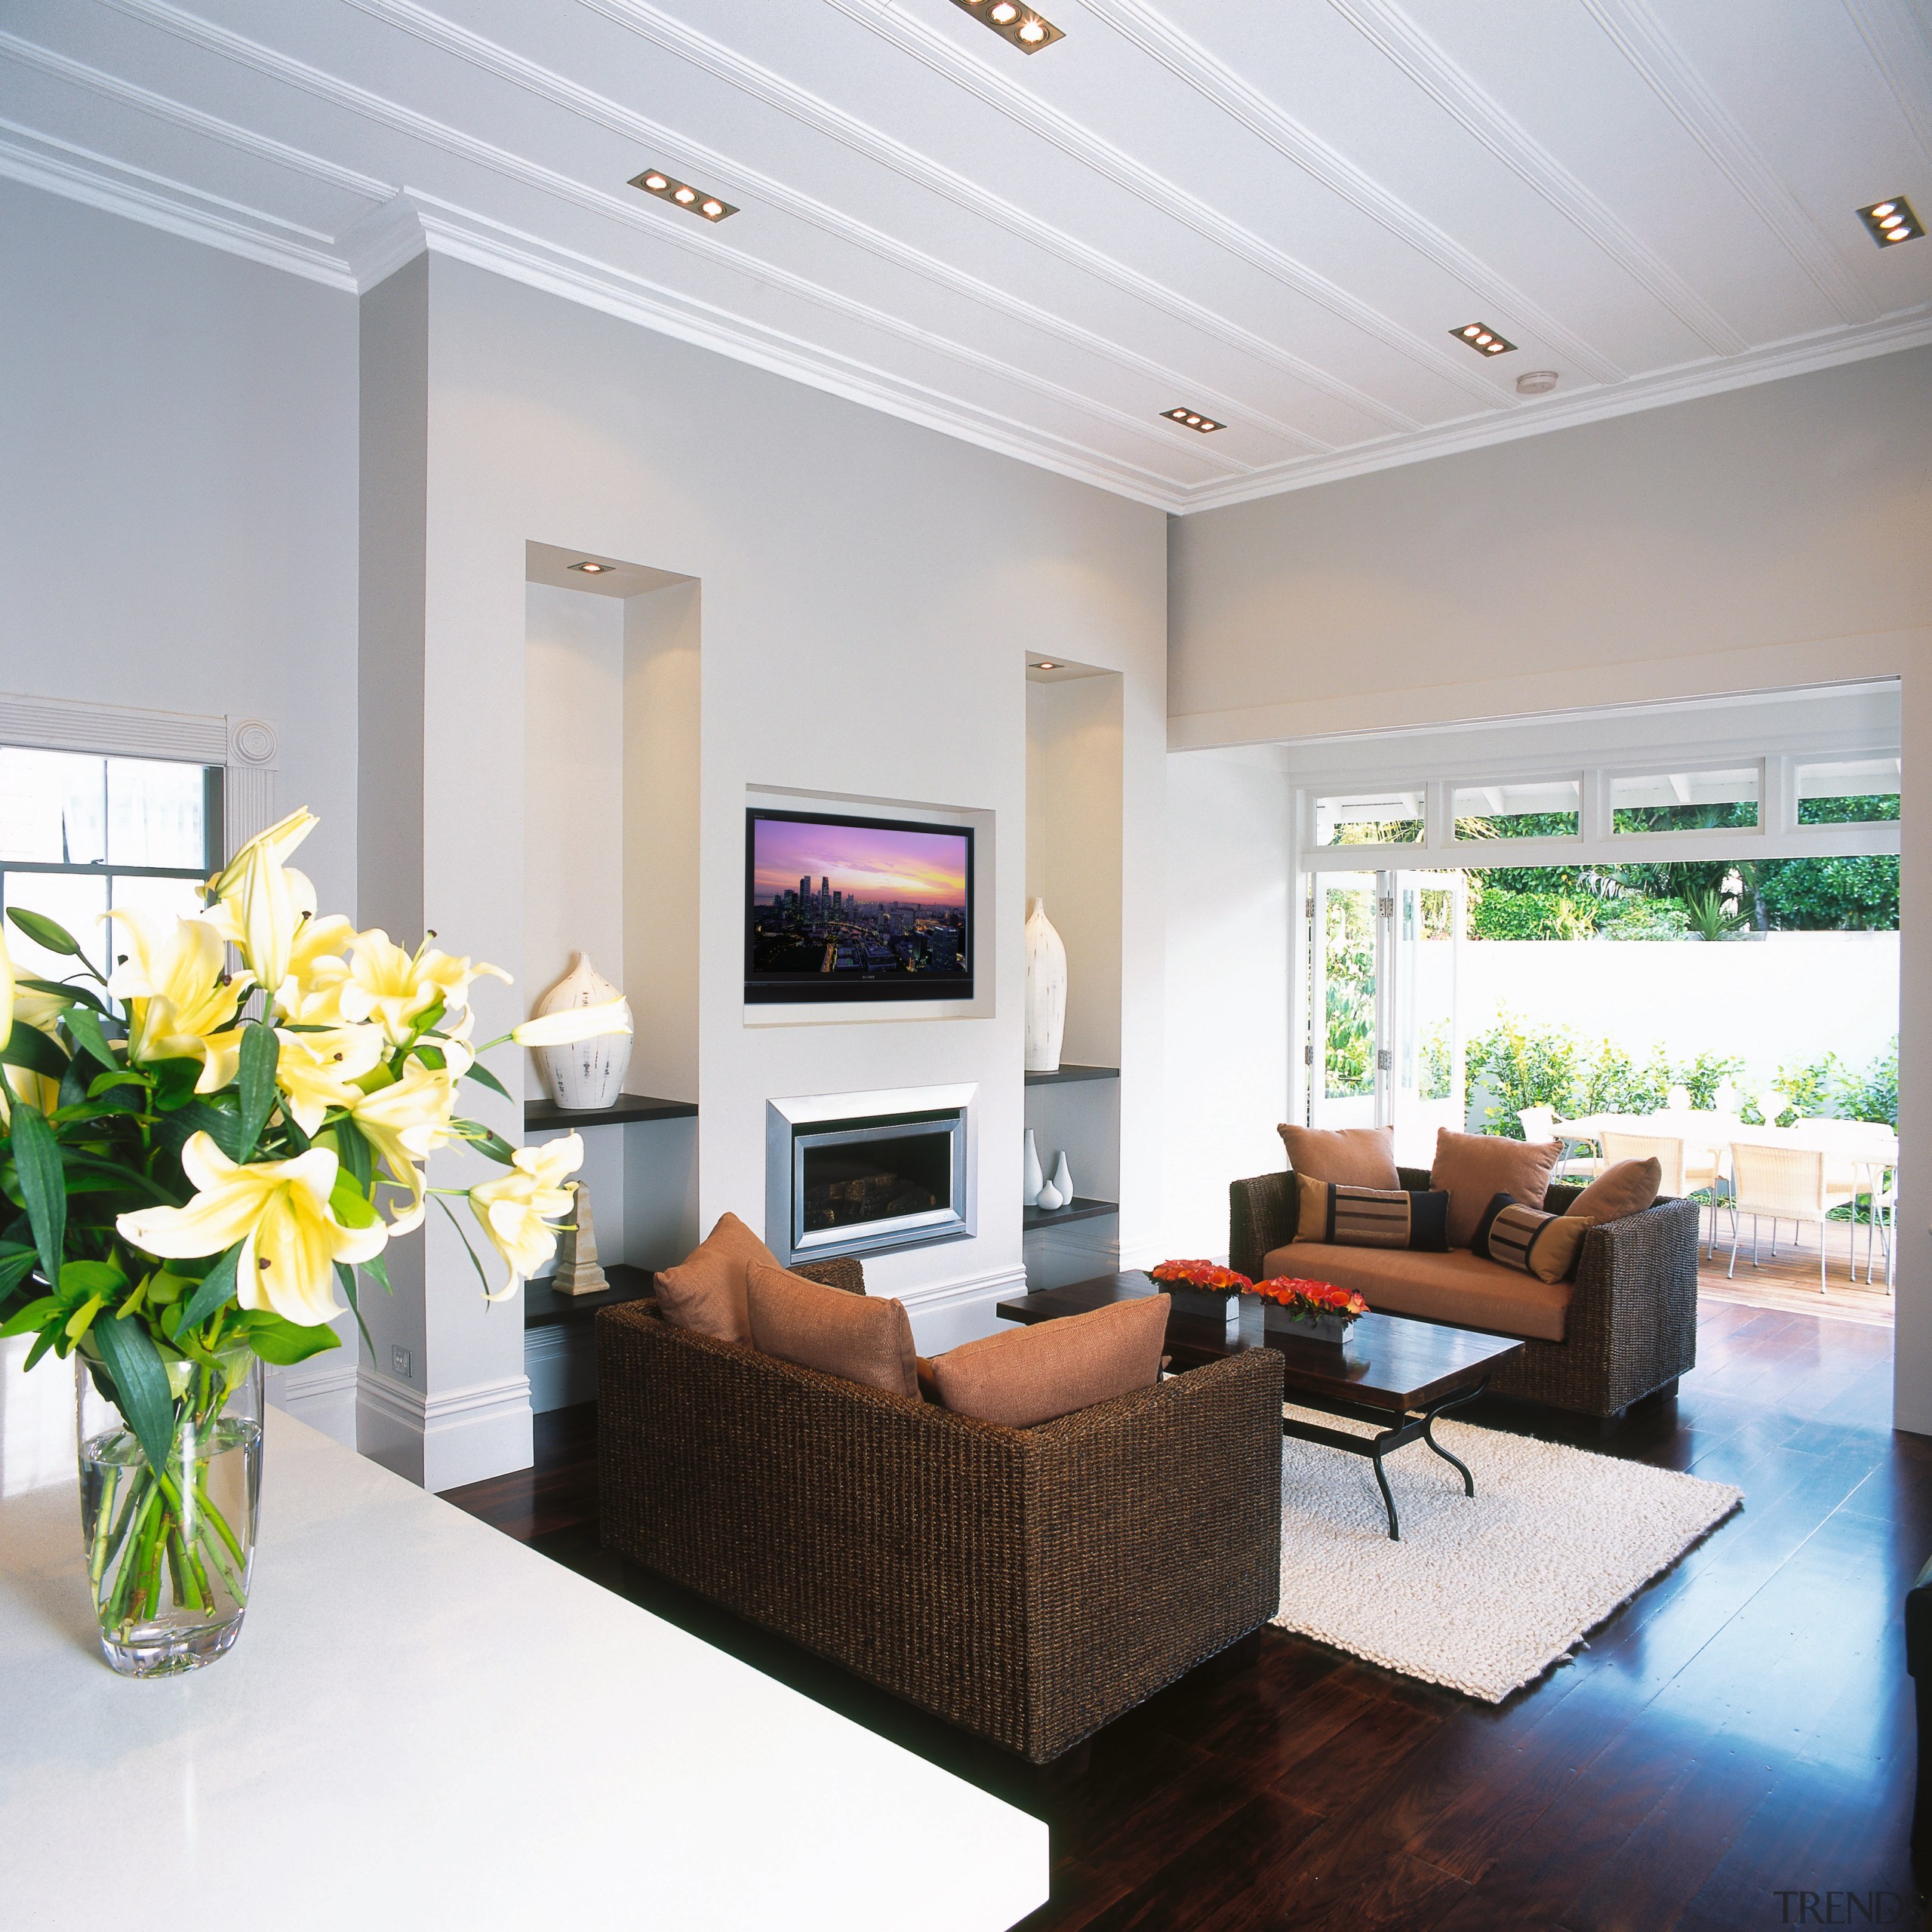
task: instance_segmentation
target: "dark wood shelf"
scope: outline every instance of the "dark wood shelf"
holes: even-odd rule
[[[1118,1068],[1078,1065],[1064,1063],[1053,1072],[1026,1071],[1023,1081],[1027,1087],[1117,1079],[1120,1077]]]
[[[1056,1210],[1045,1211],[1032,1205],[1023,1208],[1023,1232],[1029,1232],[1075,1222],[1118,1214],[1118,1204],[1097,1199],[1076,1196],[1068,1205]]]
[[[574,1128],[697,1117],[699,1110],[697,1103],[626,1093],[611,1107],[594,1109],[565,1109],[546,1100],[527,1101],[525,1106],[524,1131],[559,1128]]]
[[[638,1300],[654,1293],[651,1272],[623,1264],[612,1264],[605,1269],[611,1286],[608,1290],[589,1295],[568,1296],[555,1294],[546,1279],[526,1283],[524,1289],[525,1324],[526,1329],[589,1321],[600,1309]]]

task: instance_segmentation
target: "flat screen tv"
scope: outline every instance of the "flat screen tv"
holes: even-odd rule
[[[751,808],[747,810],[744,997],[752,1004],[964,1000],[974,992],[974,832],[971,827],[895,817],[837,815]]]

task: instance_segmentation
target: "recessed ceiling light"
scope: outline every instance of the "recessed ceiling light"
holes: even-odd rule
[[[1450,331],[1453,338],[1483,355],[1491,355],[1514,351],[1518,346],[1484,324],[1473,323]]]
[[[1553,371],[1527,371],[1516,379],[1515,387],[1518,393],[1525,395],[1535,395],[1547,393],[1555,388],[1559,380],[1558,373]]]
[[[1184,408],[1174,408],[1162,413],[1164,418],[1204,434],[1216,432],[1227,426],[1223,423]]]
[[[990,7],[983,0],[954,0],[957,5],[1024,53],[1033,54],[1065,36],[1064,32],[1029,8],[1017,3],[1018,0],[994,0]]]
[[[1925,232],[1909,202],[1901,195],[1857,211],[1878,246],[1884,246],[1921,237]]]
[[[1032,668],[1044,671],[1051,671],[1061,668],[1057,662],[1052,660],[1038,660]]]
[[[737,207],[669,177],[663,171],[653,169],[632,178],[629,184],[657,197],[670,202],[715,223],[739,211]]]
[[[592,560],[583,560],[567,567],[571,571],[588,574],[605,574],[614,569],[614,566]]]

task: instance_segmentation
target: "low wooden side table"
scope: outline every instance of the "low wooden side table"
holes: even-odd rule
[[[1420,1440],[1460,1472],[1469,1497],[1475,1494],[1471,1471],[1432,1438],[1434,1420],[1481,1394],[1494,1367],[1523,1348],[1521,1340],[1395,1315],[1371,1313],[1359,1318],[1343,1344],[1328,1343],[1265,1329],[1263,1305],[1257,1299],[1242,1307],[1239,1327],[1176,1312],[1169,1315],[1165,1346],[1177,1367],[1186,1369],[1257,1347],[1275,1349],[1284,1360],[1284,1400],[1297,1406],[1378,1425],[1378,1433],[1367,1438],[1284,1415],[1284,1435],[1371,1459],[1385,1505],[1391,1539],[1399,1540],[1398,1515],[1383,1466],[1384,1457]],[[1145,1273],[1107,1275],[998,1303],[1001,1318],[1028,1324],[1065,1317],[1159,1291]]]

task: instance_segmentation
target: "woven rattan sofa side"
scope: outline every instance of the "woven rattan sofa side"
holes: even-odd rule
[[[1562,1343],[1527,1339],[1522,1353],[1499,1368],[1489,1384],[1495,1392],[1604,1419],[1619,1417],[1633,1403],[1670,1388],[1696,1361],[1699,1209],[1691,1201],[1666,1198],[1641,1213],[1592,1228],[1583,1242]],[[1266,1254],[1292,1240],[1296,1228],[1297,1192],[1291,1171],[1234,1181],[1230,1188],[1230,1267],[1258,1278]],[[1551,1188],[1546,1204],[1551,1212],[1564,1212],[1582,1190],[1561,1186]],[[1402,1185],[1414,1192],[1427,1189],[1429,1177],[1424,1170],[1401,1168]]]
[[[1275,1613],[1279,1587],[1281,1358],[1260,1350],[1028,1430],[995,1426],[668,1326],[648,1300],[603,1310],[597,1317],[601,1534],[605,1546],[958,1725],[1036,1763],[1045,1763],[1257,1628]]]

